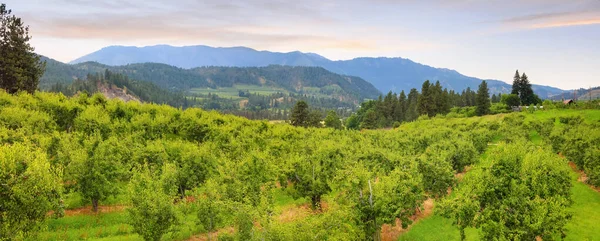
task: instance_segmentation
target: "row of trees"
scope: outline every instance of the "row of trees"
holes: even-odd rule
[[[349,117],[346,122],[346,126],[351,129],[373,129],[392,126],[395,123],[408,122],[416,120],[419,116],[424,115],[431,117],[440,114],[448,114],[453,106],[477,106],[477,114],[482,115],[489,114],[491,104],[487,84],[484,80],[476,93],[468,89],[459,94],[442,88],[439,81],[432,85],[429,81],[425,81],[422,86],[420,94],[416,89],[412,89],[406,97],[404,90],[398,96],[394,93],[390,92],[384,97],[380,96],[379,99],[363,103],[355,115]]]

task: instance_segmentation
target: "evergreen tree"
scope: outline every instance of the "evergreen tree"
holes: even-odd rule
[[[490,113],[490,107],[491,105],[489,97],[489,89],[488,89],[486,81],[482,81],[482,82],[479,86],[478,93],[477,91],[476,108],[476,114],[480,116],[485,115]]]
[[[521,77],[518,71],[517,69],[513,78],[513,82],[511,94],[515,94],[519,96],[521,91]]]
[[[297,126],[308,127],[309,117],[309,113],[310,115],[308,104],[304,101],[298,101],[293,108],[292,111],[291,115],[290,122],[293,126]]]
[[[419,95],[418,91],[414,88],[410,90],[407,100],[407,107],[405,115],[405,120],[408,121],[412,121],[417,119],[419,115],[418,112],[418,103]]]
[[[395,107],[394,112],[394,121],[396,121],[401,122],[405,120],[406,106],[406,102],[407,102],[405,93],[403,92],[405,91],[401,91],[401,92],[398,99],[398,103]]]
[[[431,87],[432,87],[429,81],[430,80],[428,80],[423,83],[422,87],[421,94],[418,99],[418,114],[421,115],[426,115],[433,116],[433,109],[434,101],[432,97]]]
[[[11,14],[11,10],[6,9],[6,4],[0,4],[0,88],[6,89],[8,93],[15,93],[19,91],[26,91],[32,94],[38,88],[39,80],[43,74],[45,69],[45,62],[40,62],[40,56],[34,53],[34,48],[28,43],[31,38],[29,34],[29,27],[24,25],[21,19]]]
[[[526,74],[524,73],[523,73],[520,80],[520,96],[521,102],[525,105],[537,104],[536,103],[536,98],[531,85]]]

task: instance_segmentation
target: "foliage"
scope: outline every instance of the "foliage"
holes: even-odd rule
[[[40,62],[40,56],[34,53],[34,48],[28,43],[31,38],[29,34],[29,26],[25,26],[21,18],[11,14],[11,10],[6,8],[6,6],[3,2],[0,6],[0,57],[0,88],[4,89],[9,93],[13,94],[22,91],[33,93],[37,90],[40,78],[44,72],[45,66],[45,62]]]
[[[52,168],[43,150],[31,144],[21,143],[16,143],[11,145],[5,144],[0,146],[0,240],[20,240],[35,233],[40,228],[40,224],[46,219],[47,213],[51,210],[58,210],[60,198],[62,193],[60,182],[60,173],[57,169]]]
[[[335,111],[329,111],[327,115],[324,120],[325,126],[329,128],[331,128],[338,129],[338,130],[343,128],[342,123],[340,119]]]
[[[172,170],[169,166],[165,166],[163,173],[157,181],[147,166],[145,166],[136,171],[133,176],[129,188],[129,194],[132,207],[127,209],[129,216],[129,222],[136,233],[137,233],[147,241],[159,241],[163,235],[169,231],[177,221],[176,211],[173,205],[173,200],[174,188],[168,184],[168,178],[169,174]]]
[[[482,82],[479,86],[478,93],[477,91],[476,106],[476,112],[478,116],[480,116],[485,115],[490,113],[490,108],[491,104],[489,96],[489,89],[488,89],[486,81],[482,81]]]
[[[464,228],[469,227],[476,227],[481,228],[484,239],[532,240],[538,237],[549,239],[558,235],[564,237],[565,231],[564,226],[570,218],[567,208],[571,203],[570,190],[571,186],[567,167],[562,160],[549,151],[534,147],[530,147],[523,143],[517,143],[500,146],[494,153],[494,159],[490,167],[475,170],[475,174],[464,180],[458,192],[445,200],[442,204],[442,210],[446,216],[453,219],[455,223],[461,230],[461,236],[464,240]]]
[[[501,103],[502,103],[509,107],[518,106],[520,106],[521,102],[521,101],[518,95],[516,94],[505,94],[501,96]]]

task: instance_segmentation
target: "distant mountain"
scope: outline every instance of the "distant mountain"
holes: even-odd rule
[[[46,72],[42,78],[40,84],[42,88],[48,88],[57,83],[69,83],[76,78],[83,78],[89,73],[103,72],[107,69],[116,73],[122,73],[134,80],[148,81],[162,88],[177,91],[189,91],[195,88],[213,89],[243,85],[260,86],[266,89],[277,90],[298,94],[303,94],[323,96],[349,102],[358,102],[364,99],[373,99],[382,94],[373,85],[361,78],[336,74],[319,67],[284,66],[274,65],[263,67],[203,67],[188,69],[179,68],[165,64],[150,63],[130,64],[122,66],[110,66],[93,62],[87,62],[71,65],[45,58],[48,63]]]
[[[144,47],[133,47],[115,46],[107,47],[70,62],[74,64],[90,61],[94,61],[113,66],[150,62],[167,64],[187,69],[204,66],[260,67],[271,65],[308,66],[319,66],[338,74],[356,76],[367,80],[382,92],[395,91],[395,92],[408,91],[412,88],[419,89],[425,80],[440,81],[445,88],[457,91],[461,91],[467,88],[476,89],[482,80],[477,78],[465,76],[454,70],[433,67],[417,63],[408,59],[398,58],[358,58],[350,60],[333,61],[317,54],[297,52],[280,53],[265,51],[259,51],[244,47],[216,48],[205,46],[196,46],[176,47],[165,45]],[[491,93],[508,93],[511,89],[511,85],[500,80],[487,80]],[[563,90],[548,86],[534,85],[533,89],[540,97],[545,98],[562,93]]]
[[[570,99],[585,100],[583,101],[600,99],[600,85],[599,87],[595,87],[587,89],[583,89],[583,88],[575,90],[567,90],[560,94],[557,94],[549,99],[556,100]]]

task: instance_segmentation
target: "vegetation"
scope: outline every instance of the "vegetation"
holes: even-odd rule
[[[37,90],[40,77],[44,74],[45,63],[40,61],[40,56],[34,53],[34,48],[28,43],[31,38],[29,34],[29,27],[25,26],[21,18],[11,14],[11,10],[7,9],[6,5],[2,3],[0,7],[0,87],[10,93],[15,93],[19,91],[25,91],[32,93]]]
[[[131,211],[103,214],[101,224],[83,220],[81,226],[72,223],[85,218],[70,216],[43,222],[44,215],[31,222],[48,225],[48,232],[20,229],[26,240],[32,240],[36,233],[47,239],[76,240],[85,235],[90,238],[121,238],[134,233],[147,240],[184,240],[195,234],[216,238],[239,238],[245,240],[272,240],[316,237],[320,239],[380,239],[383,225],[395,225],[397,218],[404,227],[410,225],[426,199],[431,198],[440,204],[439,208],[464,231],[463,237],[470,237],[474,226],[483,237],[527,238],[571,236],[566,227],[569,223],[572,186],[566,163],[547,148],[527,144],[529,129],[552,140],[558,130],[576,130],[578,125],[590,129],[596,124],[577,117],[563,116],[555,128],[550,122],[524,121],[529,114],[515,113],[505,117],[493,116],[470,118],[435,117],[418,120],[390,131],[357,131],[295,127],[284,124],[269,124],[192,108],[184,110],[158,105],[105,99],[102,95],[67,97],[60,94],[38,92],[34,95],[0,93],[0,128],[1,156],[34,153],[39,157],[24,160],[45,160],[54,184],[48,191],[49,197],[39,213],[44,214],[53,209],[60,209],[59,196],[64,198],[67,210],[74,208],[72,198],[81,197],[84,204],[93,204],[95,199],[85,192],[98,193],[99,210],[108,203],[124,204]],[[287,209],[299,209],[304,204],[313,207],[295,219],[280,219]],[[585,170],[598,170],[590,152],[582,156]],[[25,208],[6,210],[4,217],[20,217]],[[496,136],[501,143],[495,150],[485,151]],[[575,153],[561,146],[569,158],[578,158]],[[595,150],[584,144],[578,144],[567,148],[585,148]],[[96,235],[85,230],[99,230],[105,225],[106,229]],[[86,183],[96,183],[100,187],[81,188]],[[2,158],[6,162],[18,163],[15,158]],[[479,162],[481,153],[492,157]],[[67,225],[75,231],[62,234]],[[458,175],[469,170],[462,182]],[[519,212],[505,212],[503,208],[511,208]],[[531,220],[516,223],[508,220]],[[311,113],[304,107],[303,115]],[[32,151],[22,151],[18,146]]]
[[[542,102],[540,98],[536,95],[535,95],[531,85],[526,74],[524,72],[520,77],[518,70],[517,70],[514,77],[512,89],[511,93],[518,96],[522,105],[527,106],[533,104],[538,104]]]

